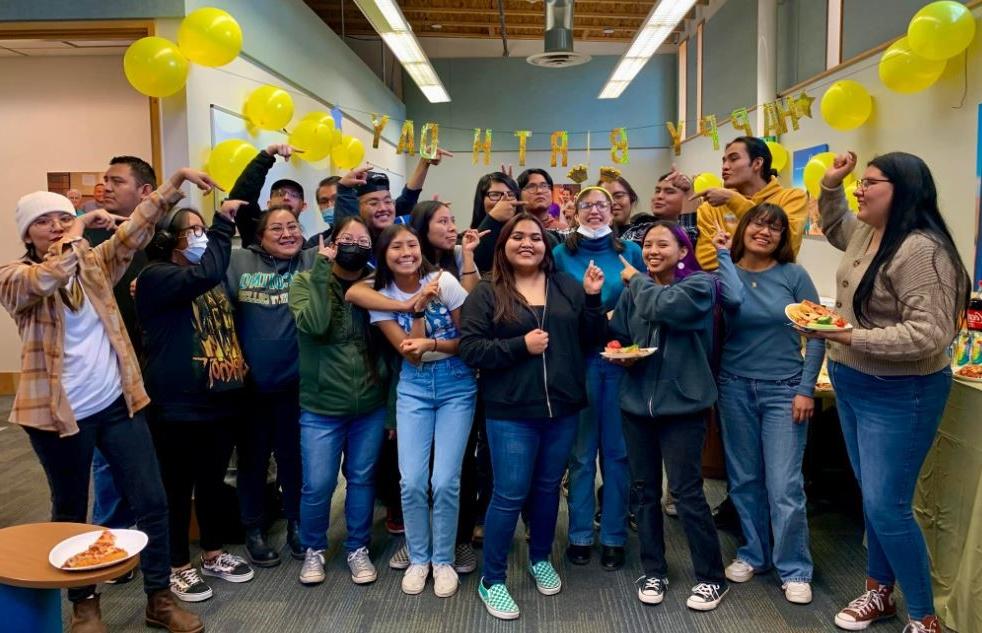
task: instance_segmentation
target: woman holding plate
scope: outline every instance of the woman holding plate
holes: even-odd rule
[[[969,299],[970,279],[939,210],[934,179],[921,158],[896,151],[876,157],[867,166],[855,192],[860,207],[856,216],[849,211],[841,181],[857,166],[855,153],[838,155],[824,177],[819,202],[822,229],[831,244],[845,253],[836,274],[837,310],[855,329],[814,335],[829,340],[829,374],[837,396],[837,406],[849,458],[862,491],[868,551],[866,591],[835,616],[836,625],[849,630],[864,629],[873,621],[896,615],[893,587],[900,582],[908,609],[908,629],[914,633],[940,633],[942,627],[934,613],[929,557],[921,531],[912,513],[912,497],[921,467],[938,429],[953,379],[946,350],[956,335]]]

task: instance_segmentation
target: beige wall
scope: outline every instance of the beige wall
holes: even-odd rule
[[[982,75],[978,71],[982,58],[982,37],[977,36],[968,52],[967,93],[963,96],[966,81],[965,60],[962,55],[950,60],[944,74],[935,85],[917,94],[905,95],[893,93],[879,82],[877,67],[879,56],[874,56],[805,88],[816,99],[813,105],[813,119],[802,119],[800,129],[784,135],[780,140],[789,152],[827,142],[831,151],[855,150],[859,156],[861,166],[877,154],[898,150],[916,154],[927,162],[937,182],[941,208],[963,260],[971,273],[973,267],[977,226],[976,196],[978,191],[976,176],[976,156],[978,107],[982,99]],[[863,83],[874,99],[874,113],[869,122],[855,130],[841,133],[829,127],[821,118],[819,100],[829,84],[840,78],[848,78]],[[807,268],[821,295],[835,295],[834,273],[841,255],[823,239],[805,237],[798,261]],[[683,144],[682,156],[676,158],[677,165],[687,173],[710,171],[718,173],[722,152],[713,151],[709,138],[699,138]],[[728,125],[720,128],[720,140],[724,144],[738,134]],[[790,164],[781,175],[782,181],[791,184],[791,169]],[[974,10],[977,19],[982,13],[982,7]]]
[[[123,74],[121,57],[8,57],[0,58],[0,76],[3,80],[3,95],[0,99],[0,128],[3,132],[4,154],[3,167],[0,172],[0,261],[8,261],[23,255],[23,246],[16,233],[13,217],[18,197],[35,190],[45,189],[47,171],[103,171],[112,155],[131,154],[151,159],[149,101],[130,87]],[[20,343],[16,328],[5,310],[0,317],[0,372],[19,371]]]

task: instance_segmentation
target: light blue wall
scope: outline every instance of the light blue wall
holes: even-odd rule
[[[703,39],[703,115],[715,114],[720,121],[728,117],[733,109],[755,105],[756,99],[757,39],[756,34],[757,0],[729,0],[704,24]]]
[[[618,100],[600,100],[596,98],[619,58],[612,56],[595,57],[585,65],[562,69],[546,69],[530,65],[522,58],[434,59],[433,65],[453,100],[449,103],[429,104],[408,76],[404,76],[406,116],[415,122],[417,135],[422,124],[429,120],[440,123],[440,146],[467,152],[472,148],[474,127],[493,128],[495,150],[513,150],[518,147],[513,132],[519,129],[533,130],[528,149],[548,149],[550,132],[563,128],[570,132],[570,149],[585,147],[586,135],[573,132],[591,130],[592,147],[609,147],[608,133],[613,127],[651,127],[629,131],[630,147],[664,147],[670,142],[663,123],[674,119],[677,99],[676,55],[654,55]]]
[[[180,17],[184,15],[185,4],[184,0],[124,0],[110,1],[88,0],[8,0],[0,3],[0,21],[36,21],[90,19],[126,19]]]
[[[928,0],[844,0],[843,7],[842,59],[846,60],[901,35],[905,34],[910,20],[919,9],[928,4]],[[964,4],[966,0],[959,0]]]

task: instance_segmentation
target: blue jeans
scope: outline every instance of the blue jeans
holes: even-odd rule
[[[300,448],[302,464],[302,481],[300,505],[300,539],[303,547],[318,550],[326,549],[332,497],[337,484],[339,468],[343,468],[346,483],[345,516],[347,528],[346,551],[351,552],[369,545],[375,498],[374,471],[383,439],[386,410],[384,406],[369,413],[356,417],[328,417],[302,409],[300,417]]]
[[[775,566],[783,582],[811,582],[813,573],[802,470],[802,463],[807,437],[807,423],[795,423],[792,418],[792,403],[802,375],[783,380],[759,380],[740,377],[724,371],[719,376],[719,401],[730,496],[738,513],[745,542],[737,551],[736,557],[761,572]]]
[[[473,371],[455,356],[417,366],[403,362],[397,389],[397,414],[398,460],[401,479],[401,497],[406,538],[411,564],[452,564],[454,560],[462,461],[473,420],[476,394],[476,382]],[[433,503],[431,526],[430,495],[431,487]]]
[[[867,576],[883,584],[899,583],[906,599],[909,617],[917,620],[934,613],[929,557],[921,530],[913,515],[912,499],[922,465],[933,443],[951,387],[952,375],[949,368],[924,376],[876,376],[863,373],[838,363],[829,362],[829,374],[836,394],[838,411],[849,458],[862,493],[868,552]]]
[[[519,515],[524,506],[528,513],[528,523],[530,531],[529,562],[533,564],[547,559],[552,547],[558,513],[560,485],[576,435],[577,414],[559,418],[523,419],[513,420],[487,419],[486,426],[494,476],[492,496],[485,520],[483,577],[488,586],[505,582],[508,556]]]
[[[630,479],[627,450],[623,434],[620,407],[620,386],[624,373],[623,369],[605,360],[596,353],[587,358],[586,383],[590,406],[580,412],[576,440],[569,463],[569,543],[576,545],[592,545],[594,541],[595,486],[597,454],[600,450],[603,487],[601,507],[600,541],[603,546],[623,547],[627,538],[626,522]]]
[[[92,520],[93,524],[116,529],[124,529],[135,525],[135,520],[132,511],[118,490],[109,464],[97,448],[94,452],[92,463],[93,495]]]

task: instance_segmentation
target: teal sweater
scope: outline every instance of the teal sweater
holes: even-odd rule
[[[616,305],[625,287],[620,278],[623,266],[619,259],[619,255],[614,249],[610,235],[596,239],[589,239],[579,236],[579,243],[575,254],[569,250],[565,242],[560,244],[552,250],[558,269],[567,273],[582,283],[587,266],[591,260],[603,271],[605,278],[601,293],[601,300],[605,312],[612,310]],[[621,240],[625,250],[620,254],[633,266],[644,274],[647,269],[643,261],[641,248],[629,240]]]

